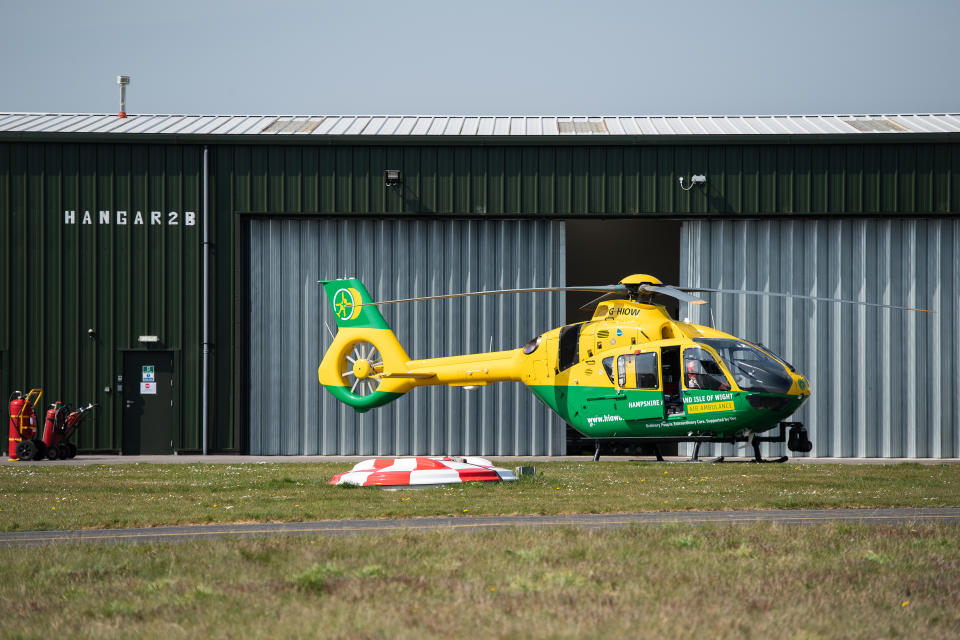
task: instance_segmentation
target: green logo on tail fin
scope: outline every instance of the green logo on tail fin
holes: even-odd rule
[[[334,312],[339,320],[348,321],[354,319],[354,315],[359,315],[361,308],[353,293],[347,288],[341,288],[334,294],[333,299]]]
[[[356,279],[341,279],[343,280],[321,281],[323,285],[335,315],[338,327],[345,328],[363,328],[390,329],[375,305],[371,304],[372,300],[368,292],[360,281]]]

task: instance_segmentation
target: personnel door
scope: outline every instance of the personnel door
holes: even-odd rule
[[[127,455],[148,454],[169,454],[174,452],[173,439],[175,422],[173,353],[168,351],[145,351],[141,352],[125,352],[124,357],[123,394],[124,405],[123,414],[123,433],[122,452]]]

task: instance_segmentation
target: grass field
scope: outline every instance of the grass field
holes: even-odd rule
[[[833,524],[806,526],[643,526],[597,531],[578,529],[409,532],[344,537],[228,539],[177,544],[121,545],[84,544],[0,549],[0,602],[6,617],[0,637],[272,638],[277,637],[406,638],[438,637],[849,638],[954,638],[960,636],[960,527],[941,523],[898,527]]]
[[[960,635],[960,526],[943,522],[900,526],[829,524],[806,526],[640,526],[594,531],[576,528],[401,532],[329,537],[269,537],[154,544],[86,544],[0,548],[0,606],[6,614],[0,637],[470,637],[632,637],[951,638]],[[460,485],[441,489],[393,492],[326,485],[332,474],[349,469],[350,463],[293,464],[56,466],[16,465],[0,467],[0,530],[146,526],[165,524],[457,515],[590,513],[704,509],[919,506],[960,506],[960,465],[666,465],[613,462],[550,462],[537,464],[538,475],[514,483]]]
[[[195,465],[44,466],[27,464],[0,467],[0,530],[23,530],[145,526],[190,523],[309,520],[447,515],[602,513],[702,509],[879,507],[888,506],[960,506],[960,465],[769,465],[735,464],[667,465],[615,462],[539,462],[536,476],[513,483],[475,483],[421,491],[399,491],[329,486],[327,482],[334,473],[350,469],[350,463]]]

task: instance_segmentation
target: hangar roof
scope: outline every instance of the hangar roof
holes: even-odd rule
[[[185,115],[133,114],[121,119],[115,114],[0,113],[0,135],[7,137],[18,134],[92,134],[98,136],[236,136],[357,138],[380,137],[415,138],[582,137],[604,138],[641,137],[668,139],[736,136],[767,137],[862,135],[902,136],[906,134],[960,134],[960,114],[881,114],[730,116],[556,116],[320,115]]]

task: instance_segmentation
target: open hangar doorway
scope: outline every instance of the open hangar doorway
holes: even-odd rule
[[[592,219],[588,220],[569,220],[565,221],[566,279],[568,286],[614,284],[630,274],[644,273],[655,276],[667,284],[680,284],[681,238],[682,222],[677,220]],[[566,292],[566,323],[572,323],[589,320],[593,309],[580,309],[598,296],[594,293]],[[611,440],[602,443],[601,455],[653,455],[652,449],[624,441]],[[586,438],[567,425],[567,455],[594,454],[594,440]],[[677,455],[677,444],[660,446],[663,455]],[[677,317],[679,303],[674,301],[666,306],[673,317]]]

